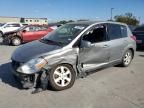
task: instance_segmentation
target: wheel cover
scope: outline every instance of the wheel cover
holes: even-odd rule
[[[20,44],[20,40],[18,39],[14,39],[13,41],[14,45],[19,45]]]
[[[128,51],[125,55],[124,59],[124,63],[125,65],[129,65],[131,61],[132,57],[132,54],[129,52]]]
[[[53,77],[54,81],[57,86],[64,87],[70,84],[72,77],[72,75],[70,69],[66,68],[68,67],[62,66],[60,66],[56,68],[54,72]]]

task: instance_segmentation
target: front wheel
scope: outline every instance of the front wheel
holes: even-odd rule
[[[128,67],[130,64],[132,60],[133,56],[132,51],[131,50],[127,50],[124,55],[122,59],[122,64],[120,64],[124,67]]]
[[[17,37],[14,37],[11,41],[12,45],[17,46],[21,44],[21,39]]]
[[[49,78],[50,84],[53,89],[58,91],[70,88],[71,87],[72,87],[75,81],[76,75],[74,70],[71,66],[66,64],[61,64],[63,65],[59,65],[53,69],[52,70],[50,73]]]

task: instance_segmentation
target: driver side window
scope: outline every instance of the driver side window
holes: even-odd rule
[[[34,32],[35,31],[35,27],[33,26],[28,26],[30,27],[26,27],[25,30],[29,32]]]
[[[104,25],[97,25],[95,26],[86,32],[82,39],[82,40],[87,41],[92,43],[96,43],[106,41],[106,26]]]

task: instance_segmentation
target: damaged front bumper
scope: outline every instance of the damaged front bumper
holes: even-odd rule
[[[30,75],[24,74],[18,72],[14,69],[13,68],[12,66],[12,72],[14,76],[16,79],[17,80],[21,83],[22,87],[25,89],[33,88],[34,87],[36,82],[34,81],[36,81],[35,78],[35,74]]]
[[[48,84],[48,72],[51,70],[47,69],[43,69],[38,72],[33,73],[29,74],[23,73],[17,71],[18,69],[23,63],[22,64],[18,62],[14,61],[13,60],[11,64],[12,68],[12,72],[15,78],[21,83],[22,87],[26,89],[35,88],[39,88],[46,89],[46,88]]]
[[[12,43],[11,42],[11,40],[12,36],[8,36],[4,35],[3,37],[2,35],[3,41],[3,43],[8,44]]]

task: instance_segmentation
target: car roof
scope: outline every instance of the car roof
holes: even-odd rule
[[[48,28],[48,26],[46,25],[37,25],[33,24],[35,25],[23,25],[24,27],[28,27],[35,26],[44,27]]]
[[[110,21],[79,21],[75,22],[67,23],[69,24],[80,24],[89,25],[101,23],[107,23],[114,24],[125,25],[126,27],[126,24],[118,22]]]
[[[45,27],[47,25],[40,25],[36,24],[33,24],[29,25],[24,25],[27,26],[44,26]]]

